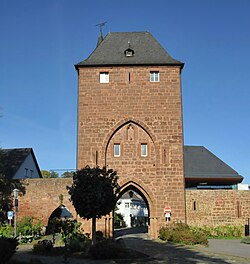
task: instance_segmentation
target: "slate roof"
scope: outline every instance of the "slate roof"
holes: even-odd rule
[[[33,157],[34,161],[41,178],[42,178],[41,172],[37,162],[32,148],[17,148],[15,149],[1,149],[0,161],[4,171],[5,176],[9,179],[12,179],[15,175],[15,174],[30,153]]]
[[[184,172],[186,180],[198,179],[215,180],[231,180],[232,183],[240,183],[244,178],[240,175],[233,169],[203,146],[184,146]]]
[[[131,197],[130,198],[129,192],[127,192],[123,194],[120,198],[121,199],[130,199],[134,201],[143,201],[143,199],[138,196],[133,192],[133,196]]]
[[[174,59],[170,56],[153,36],[148,32],[109,32],[100,44],[96,48],[88,58],[79,63],[75,65],[76,69],[80,67],[89,66],[132,65],[170,65],[179,66],[183,69],[184,63]],[[125,56],[125,50],[130,49],[134,50],[134,55],[130,57]]]

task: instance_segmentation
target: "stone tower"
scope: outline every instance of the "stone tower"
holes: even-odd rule
[[[143,197],[148,206],[150,223],[149,228],[150,237],[157,237],[159,228],[167,223],[164,212],[165,207],[171,207],[171,221],[185,221],[184,173],[183,168],[183,135],[181,85],[181,70],[185,64],[172,58],[149,32],[111,32],[105,38],[100,40],[96,48],[88,58],[75,65],[78,72],[78,146],[77,163],[78,169],[87,166],[104,165],[117,171],[120,177],[119,182],[121,186],[121,194],[129,190],[134,190]]]

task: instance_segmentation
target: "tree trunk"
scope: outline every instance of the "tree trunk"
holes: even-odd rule
[[[92,220],[92,245],[96,244],[96,217],[93,217]]]

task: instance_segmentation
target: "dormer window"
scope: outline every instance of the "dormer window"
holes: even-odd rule
[[[124,52],[126,57],[132,57],[134,55],[134,51],[130,48],[126,49]]]

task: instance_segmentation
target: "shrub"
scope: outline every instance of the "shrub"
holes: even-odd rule
[[[17,223],[17,232],[18,234],[21,233],[21,235],[25,236],[36,235],[36,236],[40,235],[41,230],[42,228],[42,224],[40,220],[35,222],[35,219],[31,217],[27,216],[25,217],[24,217],[19,221]]]
[[[80,223],[75,220],[65,219],[66,220],[62,219],[60,221],[59,219],[57,223],[60,231],[60,235],[62,236],[62,239],[66,246],[69,242],[70,244],[70,240],[78,240],[85,239],[84,235],[81,233],[80,229],[81,223]]]
[[[189,228],[189,226],[185,224],[173,224],[165,227],[162,227],[159,232],[159,238],[165,241],[169,241],[171,242],[184,244],[191,245],[199,244],[206,245],[208,244],[208,242],[206,234],[200,231],[196,232]]]
[[[242,226],[233,226],[227,225],[229,226],[225,226],[207,227],[191,227],[191,229],[195,232],[202,232],[206,234],[210,238],[241,238],[244,231],[244,227]]]
[[[8,260],[12,257],[16,250],[16,248],[18,244],[17,240],[14,238],[9,238],[1,237],[0,240],[0,259],[2,264],[7,263]]]
[[[112,239],[107,239],[98,242],[90,247],[90,251],[89,252],[91,256],[95,259],[113,259],[121,257],[124,253],[124,247],[118,242]]]
[[[71,252],[84,252],[86,253],[89,249],[91,245],[91,241],[89,237],[82,233],[78,233],[78,234],[73,237],[75,238],[71,238],[68,242],[68,248],[69,248]]]
[[[13,227],[10,225],[0,225],[0,237],[5,237],[9,238],[13,237],[14,231]]]
[[[97,232],[96,230],[96,241],[101,241],[105,239],[103,233],[103,232],[98,230]]]
[[[50,252],[52,250],[53,246],[53,244],[51,240],[49,240],[45,239],[45,240],[38,241],[38,243],[33,246],[33,252],[36,253],[41,253]]]

